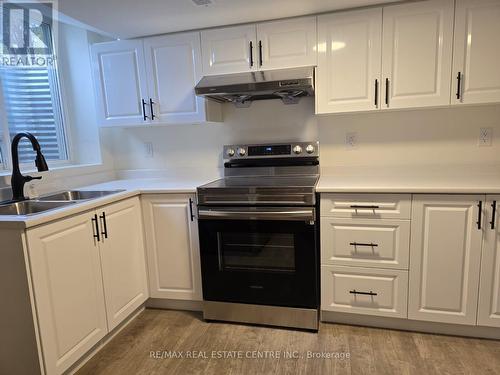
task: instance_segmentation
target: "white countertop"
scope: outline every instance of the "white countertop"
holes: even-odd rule
[[[451,194],[500,194],[500,166],[479,167],[475,166],[465,167],[449,167],[429,166],[416,168],[402,167],[386,167],[382,168],[364,167],[339,167],[323,169],[317,188],[320,193],[434,193]],[[0,215],[0,228],[28,228],[73,215],[124,199],[141,194],[184,193],[195,193],[197,187],[217,179],[218,174],[198,174],[170,177],[166,176],[155,178],[150,177],[146,178],[137,176],[78,188],[82,190],[125,190],[106,197],[90,200],[38,214],[29,216],[16,216]]]
[[[396,193],[475,194],[500,194],[500,166],[489,166],[480,168],[472,166],[452,166],[446,167],[428,166],[426,167],[382,167],[378,168],[368,167],[342,167],[323,170],[316,190],[321,193]]]
[[[205,177],[164,178],[138,178],[117,180],[83,187],[74,190],[124,190],[124,191],[101,198],[85,201],[56,209],[33,215],[25,216],[20,216],[0,215],[0,228],[29,228],[72,215],[91,210],[98,207],[141,194],[168,193],[195,193],[197,187],[212,181],[218,177],[209,178]]]

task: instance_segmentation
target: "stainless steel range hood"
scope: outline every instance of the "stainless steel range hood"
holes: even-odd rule
[[[304,68],[294,68],[279,70],[259,71],[244,73],[231,74],[208,76],[203,77],[197,85],[195,89],[196,95],[205,97],[220,102],[230,102],[239,107],[248,107],[255,100],[280,99],[286,104],[294,104],[298,102],[301,97],[310,96],[314,96],[314,67],[306,67]]]

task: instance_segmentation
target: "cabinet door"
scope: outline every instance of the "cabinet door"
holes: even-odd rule
[[[199,253],[198,230],[196,218],[191,216],[190,199],[193,201],[191,209],[195,210],[195,197],[190,195],[167,194],[163,195],[144,196],[143,201],[143,207],[149,270],[150,286],[150,295],[154,298],[185,300],[202,300],[201,283],[201,273]]]
[[[452,55],[454,0],[432,0],[426,1],[385,7],[383,11],[383,51],[382,60],[384,103],[382,108],[402,108],[446,105],[450,104],[450,94]]]
[[[149,100],[146,78],[142,40],[127,40],[96,44],[91,46],[93,69],[96,93],[96,101],[98,116],[98,121],[101,126],[114,126],[140,124],[148,121],[149,113],[141,100]]]
[[[200,36],[198,32],[187,33],[148,38],[144,39],[144,47],[146,58],[146,65],[148,84],[153,102],[152,107],[155,117],[154,121],[176,123],[205,121],[205,110],[204,99],[195,95],[194,88],[202,76],[201,69],[201,59]]]
[[[139,198],[133,198],[106,206],[97,210],[100,220],[100,227],[101,235],[100,250],[108,326],[110,330],[114,328],[139,307],[148,297],[143,230]]]
[[[261,23],[257,24],[258,64],[261,69],[278,69],[305,66],[315,66],[317,63],[316,42],[317,44],[316,23],[316,17],[304,17],[287,20],[283,20]]]
[[[316,96],[317,104],[317,113],[328,113],[373,110],[380,108],[380,90],[382,13],[382,9],[374,9],[318,16],[318,45],[317,92]]]
[[[94,227],[91,220],[93,213],[87,213],[28,230],[27,235],[29,254],[40,334],[45,366],[47,374],[61,374],[104,337],[107,332],[106,316],[98,244],[93,238]]]
[[[485,195],[415,195],[412,208],[410,264],[409,317],[411,319],[450,323],[475,325],[477,307],[482,235],[482,231],[479,227],[478,221],[485,225],[483,218],[479,216],[479,201],[484,203]]]
[[[215,29],[201,31],[202,61],[203,59],[203,75],[209,75],[231,73],[246,72],[258,69],[258,47],[256,43],[256,30],[255,25],[246,25],[240,26]]]
[[[485,234],[482,252],[480,289],[479,290],[479,302],[477,324],[484,326],[500,327],[500,233],[498,227],[500,223],[499,217],[500,203],[500,196],[488,196],[486,206],[487,219],[485,223]],[[495,207],[495,212],[493,216],[493,207]]]
[[[462,104],[500,102],[500,71],[499,67],[500,55],[500,0],[458,0],[456,9],[455,22],[455,33],[453,67],[453,79],[452,104]],[[458,77],[460,73],[460,90],[458,86]]]

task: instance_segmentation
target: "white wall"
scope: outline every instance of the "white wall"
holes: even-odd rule
[[[230,103],[223,106],[224,124],[183,125],[155,128],[112,130],[116,169],[163,169],[171,167],[220,167],[222,163],[221,149],[223,144],[234,143],[269,142],[289,140],[321,140],[321,165],[325,167],[346,166],[410,166],[478,164],[500,164],[500,105],[453,108],[426,109],[401,111],[317,116],[313,115],[313,101],[307,98],[297,105],[286,106],[278,101],[254,102],[249,109],[236,109]],[[492,147],[478,147],[477,143],[480,127],[493,127],[494,138]],[[352,150],[345,146],[345,132],[357,132],[358,146]],[[145,158],[144,142],[153,142],[154,158]]]

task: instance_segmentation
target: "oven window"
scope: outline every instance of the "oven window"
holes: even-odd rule
[[[219,266],[220,270],[253,270],[287,272],[295,272],[295,253],[294,234],[288,233],[254,233],[218,232]]]

